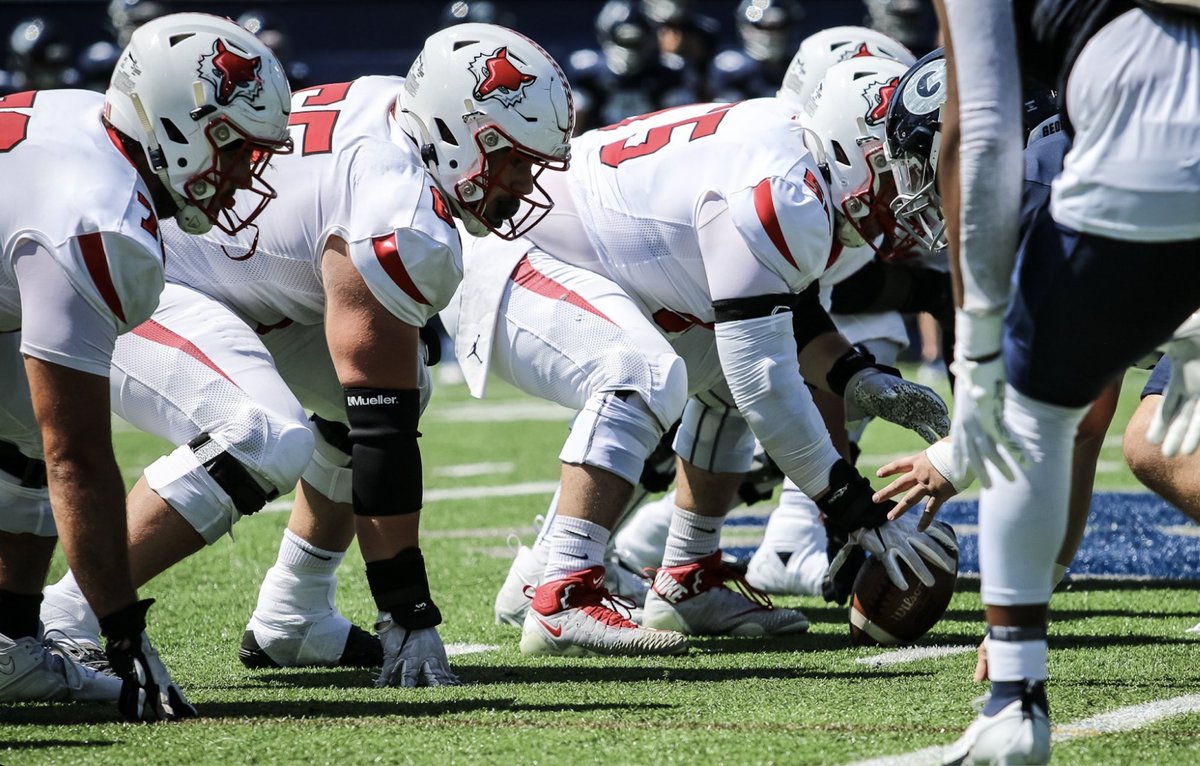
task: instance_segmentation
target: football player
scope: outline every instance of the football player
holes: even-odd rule
[[[686,634],[762,635],[805,631],[808,620],[794,610],[776,609],[721,562],[719,532],[757,437],[785,473],[816,498],[832,527],[865,542],[887,560],[898,585],[907,583],[899,559],[922,580],[931,577],[927,567],[950,565],[938,542],[907,527],[881,524],[888,508],[869,503],[870,485],[833,449],[804,381],[844,396],[866,410],[931,434],[945,425],[942,404],[932,392],[889,375],[840,337],[818,301],[816,279],[844,245],[861,246],[881,235],[894,236],[886,182],[875,171],[880,137],[860,134],[858,120],[872,120],[879,135],[889,86],[906,68],[893,61],[865,57],[845,63],[836,84],[803,115],[777,98],[730,104],[701,104],[634,118],[575,139],[573,168],[555,181],[564,201],[530,236],[513,243],[477,242],[467,254],[456,347],[472,392],[480,396],[488,369],[525,390],[579,411],[561,454],[562,474],[556,513],[547,532],[548,560],[523,624],[522,651],[552,654],[669,654],[687,651]],[[612,529],[660,435],[682,415],[674,450],[681,456],[677,501],[664,556],[639,625],[620,612],[604,587],[603,553]],[[724,586],[731,579],[743,593]]]
[[[448,301],[462,274],[458,221],[472,236],[518,237],[543,218],[552,206],[541,173],[567,167],[572,112],[570,91],[557,64],[533,41],[502,27],[468,22],[441,30],[428,38],[406,77],[369,77],[301,90],[293,98],[294,153],[272,164],[272,179],[292,193],[245,235],[190,239],[168,230],[168,284],[160,310],[116,350],[113,406],[127,421],[173,441],[177,449],[148,466],[131,497],[134,579],[144,581],[229,531],[234,522],[299,484],[288,529],[243,638],[241,657],[247,666],[384,665],[376,683],[408,686],[456,683],[436,627],[442,618],[431,591],[417,533],[423,494],[418,422],[430,392],[418,331]],[[351,625],[334,607],[335,571],[356,531],[378,613],[378,639]],[[95,624],[70,577],[53,588],[43,618],[83,642],[94,640]]]
[[[0,700],[100,699],[115,702],[130,720],[167,720],[196,715],[159,658],[145,631],[150,600],[139,600],[127,553],[124,493],[110,438],[109,364],[117,338],[138,326],[155,309],[165,280],[160,221],[194,237],[214,227],[232,233],[247,229],[275,193],[262,174],[273,153],[287,150],[288,86],[280,64],[265,46],[232,22],[202,14],[176,14],[138,28],[120,58],[106,94],[72,90],[28,91],[0,99],[0,165],[6,178],[0,203],[0,330],[0,575]],[[118,677],[105,676],[49,649],[38,630],[39,603],[57,534],[76,576],[80,597],[96,616],[96,645],[101,634],[107,639],[107,660]]]
[[[1200,18],[1175,4],[1109,0],[1092,4],[1062,0],[939,0],[952,87],[945,114],[940,174],[953,259],[959,269],[953,458],[959,467],[970,466],[981,482],[980,519],[981,590],[989,626],[987,648],[992,695],[978,717],[944,756],[947,763],[1044,763],[1051,754],[1046,692],[1046,623],[1055,559],[1066,533],[1073,440],[1088,405],[1124,368],[1164,341],[1200,306],[1200,288],[1195,280],[1200,201],[1200,174],[1176,158],[1200,147]],[[1059,87],[1074,136],[1045,215],[1024,235],[1039,242],[1015,267],[1021,184],[1020,86],[1022,75]],[[1168,455],[1194,450],[1200,431],[1191,423],[1199,391],[1194,377],[1176,375],[1148,434]],[[1188,327],[1170,346],[1182,364],[1194,356],[1194,342]]]
[[[770,514],[763,540],[748,563],[746,575],[749,584],[773,594],[819,595],[828,565],[827,540],[813,501],[782,475],[759,445],[755,450],[754,467],[740,486],[735,501],[750,503],[769,498],[781,481],[785,484],[778,507]],[[907,67],[915,63],[915,57],[900,44],[878,32],[862,27],[845,26],[822,30],[802,40],[775,95],[801,109],[832,65],[853,57],[872,55],[899,61]],[[907,334],[900,316],[894,311],[838,313],[838,290],[853,276],[877,261],[874,248],[844,249],[835,264],[820,276],[824,299],[837,328],[851,343],[863,343],[881,364],[892,364],[907,342]],[[615,531],[609,575],[617,574],[619,592],[641,600],[648,585],[638,574],[660,565],[674,507],[674,492],[669,493],[636,509]],[[869,419],[854,420],[848,431],[841,399],[817,389],[812,395],[840,452],[852,460],[856,444]],[[497,598],[497,616],[519,606],[522,618],[527,599],[520,598],[519,588],[529,577],[510,578]],[[531,556],[519,548],[517,561],[524,563]],[[912,273],[912,268],[902,268],[900,274]],[[673,476],[673,460],[668,466]],[[667,475],[663,488],[671,481]]]

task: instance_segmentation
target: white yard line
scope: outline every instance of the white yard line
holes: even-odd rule
[[[861,658],[855,659],[855,663],[876,667],[900,664],[918,661],[926,659],[949,656],[975,651],[976,646],[969,646],[931,645],[933,646],[909,647]]]
[[[492,485],[488,486],[429,489],[424,492],[423,500],[427,503],[448,500],[477,499],[532,495],[553,494],[558,485],[558,481],[545,481],[543,482],[529,482],[507,485]],[[261,512],[289,512],[293,501],[286,498],[274,501],[266,505]]]
[[[1200,694],[1182,696],[1164,700],[1159,700],[1121,708],[1082,720],[1059,725],[1053,728],[1052,741],[1056,743],[1078,738],[1129,731],[1146,727],[1163,719],[1200,711]],[[855,762],[849,766],[915,766],[939,762],[944,746],[935,746],[902,754]]]
[[[431,409],[426,415],[427,419],[435,421],[468,422],[562,421],[569,421],[574,414],[572,410],[550,402],[538,401],[501,401],[494,403],[466,403]]]
[[[449,643],[445,645],[446,654],[451,657],[465,655],[495,651],[501,648],[494,645],[463,643]]]
[[[457,478],[510,473],[515,470],[515,462],[482,462],[436,467],[431,470],[431,475],[446,477]]]

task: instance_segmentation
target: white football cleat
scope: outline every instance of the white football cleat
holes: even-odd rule
[[[758,636],[806,632],[809,626],[807,618],[797,610],[773,607],[768,596],[748,585],[744,577],[724,563],[719,550],[692,563],[658,569],[643,612],[645,626],[673,630],[690,635],[717,635]],[[736,592],[724,586],[726,581],[733,581],[741,592]]]
[[[690,649],[686,637],[677,632],[641,627],[616,610],[622,605],[604,587],[605,571],[603,566],[596,566],[538,586],[524,621],[520,648],[523,653],[568,656],[608,655],[649,656],[684,654]]]
[[[635,608],[635,612],[640,611],[644,604],[651,585],[651,579],[639,570],[629,567],[614,553],[607,561],[605,587],[613,594],[632,601]]]
[[[532,590],[540,585],[549,555],[549,548],[520,545],[504,582],[496,597],[494,605],[495,620],[497,624],[522,627],[529,608]]]
[[[769,594],[780,595],[817,596],[822,594],[821,584],[830,563],[826,551],[809,547],[804,550],[787,551],[769,548],[764,545],[756,549],[748,564],[746,579],[752,586]]]
[[[69,657],[52,651],[46,642],[33,637],[26,637],[14,640],[0,634],[0,701],[7,702],[29,701],[69,701],[118,702],[123,681],[116,676],[99,673],[74,661]]]
[[[1027,697],[1015,700],[993,716],[979,715],[958,741],[949,746],[943,753],[943,766],[981,766],[1031,764],[1041,765],[1049,762],[1051,751],[1051,734],[1049,718],[1042,706]],[[977,707],[982,708],[985,697],[977,701]]]
[[[383,651],[378,637],[353,624],[335,608],[336,575],[331,574],[297,573],[277,564],[269,570],[260,589],[257,606],[248,623],[239,648],[239,659],[247,668],[300,667],[380,667],[383,662]]]

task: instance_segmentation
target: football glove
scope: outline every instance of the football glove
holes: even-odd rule
[[[1170,378],[1151,423],[1147,436],[1151,443],[1162,445],[1162,454],[1166,457],[1192,454],[1200,444],[1200,346],[1200,311],[1188,319],[1163,347],[1171,365]]]
[[[198,716],[197,712],[174,682],[145,633],[145,614],[155,600],[146,598],[100,620],[102,631],[107,639],[106,653],[112,669],[123,681],[118,703],[119,711],[129,720],[149,722],[168,721]]]
[[[1003,319],[1001,313],[974,314],[959,310],[956,316],[956,350],[952,371],[956,377],[954,398],[955,412],[951,427],[954,473],[963,476],[968,470],[974,473],[983,488],[990,488],[989,464],[1010,482],[1015,476],[1008,460],[1023,466],[1027,461],[1025,452],[1009,432],[1003,418],[1006,376],[1000,347]]]
[[[383,667],[375,683],[376,687],[393,686],[409,687],[459,685],[460,681],[451,670],[442,640],[435,627],[410,629],[396,623],[389,612],[381,612],[375,627],[382,644],[384,655]]]
[[[949,551],[957,551],[957,544],[952,534],[947,532],[942,522],[934,522],[926,532],[918,532],[915,521],[909,516],[903,516],[884,525],[870,529],[858,530],[850,535],[850,541],[860,546],[882,562],[889,577],[894,585],[901,590],[908,590],[909,584],[900,563],[917,576],[920,582],[927,586],[933,586],[934,578],[925,562],[951,573],[956,572],[956,559]]]
[[[903,379],[880,369],[868,367],[856,373],[850,378],[845,390],[846,421],[857,421],[869,416],[875,416],[913,431],[932,444],[950,432],[950,418],[945,402],[930,388]]]

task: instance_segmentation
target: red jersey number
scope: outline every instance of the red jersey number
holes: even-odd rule
[[[687,141],[692,141],[714,134],[728,111],[735,104],[721,104],[703,114],[679,121],[650,128],[641,143],[629,144],[629,138],[607,144],[601,148],[600,157],[602,164],[616,168],[623,162],[652,154],[664,148],[676,134],[676,129],[691,126]],[[668,110],[625,120],[610,129],[654,116]]]
[[[34,90],[14,94],[0,98],[0,153],[8,152],[27,138],[27,132],[30,115],[8,110],[32,108],[36,95]]]
[[[303,126],[303,137],[300,143],[302,155],[324,154],[332,152],[333,134],[341,109],[313,109],[309,107],[322,107],[335,106],[344,100],[352,83],[346,82],[312,87],[298,91],[293,94],[293,110],[289,119],[289,126]]]

